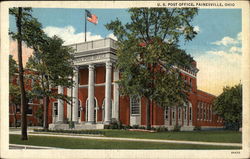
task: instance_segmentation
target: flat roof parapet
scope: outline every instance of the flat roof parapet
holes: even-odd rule
[[[102,39],[91,41],[90,41],[79,43],[68,45],[66,45],[71,47],[75,50],[75,54],[88,51],[98,49],[106,48],[110,48],[117,49],[116,40],[109,38],[104,38],[106,39]]]

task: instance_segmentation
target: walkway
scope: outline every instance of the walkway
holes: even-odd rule
[[[240,143],[227,143],[209,142],[194,141],[190,141],[172,140],[168,140],[150,139],[144,139],[130,138],[126,138],[108,137],[90,136],[71,135],[67,134],[68,135],[58,134],[35,134],[29,133],[29,135],[34,136],[38,136],[55,137],[61,137],[74,138],[85,139],[110,140],[130,141],[143,142],[151,142],[166,143],[183,144],[188,144],[205,145],[223,146],[233,146],[240,147],[243,145]],[[20,135],[20,132],[16,131],[10,131],[10,134],[16,134]]]

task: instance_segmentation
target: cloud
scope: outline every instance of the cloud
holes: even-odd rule
[[[111,38],[113,38],[111,39],[117,40],[117,37],[113,35],[115,34],[112,33],[110,34],[106,37]]]
[[[237,35],[237,40],[242,41],[242,32],[239,32]]]
[[[234,46],[232,47],[231,47],[229,51],[232,53],[241,53],[241,48],[239,47]]]
[[[198,26],[194,26],[194,31],[198,32],[197,33],[201,32],[200,27]]]
[[[241,60],[241,55],[236,53],[230,53],[223,51],[208,51],[207,53],[209,54],[216,55],[218,59],[219,60],[223,60],[227,61],[228,64],[238,64]]]
[[[225,47],[221,47],[216,50],[209,50],[207,51],[203,54],[198,57],[195,58],[197,62],[197,66],[200,71],[199,72],[197,76],[197,83],[199,87],[201,89],[216,95],[218,95],[223,92],[223,87],[227,86],[232,86],[239,83],[241,79],[241,66],[242,52],[241,48],[239,44],[241,44],[241,33],[240,31],[235,38],[232,38],[227,36],[223,38],[219,41],[214,42],[213,44],[218,45],[222,45]]]
[[[67,26],[63,28],[56,27],[50,26],[47,27],[43,29],[46,34],[50,37],[56,35],[61,38],[65,41],[64,44],[65,45],[76,43],[84,42],[85,40],[85,33],[75,33],[75,28],[72,26]],[[97,40],[103,38],[99,35],[92,35],[92,33],[91,32],[87,32],[87,41]]]
[[[238,43],[237,40],[234,39],[230,37],[224,37],[222,40],[214,42],[211,43],[217,45],[222,45],[227,46],[231,44],[237,44]]]
[[[223,87],[227,86],[232,86],[239,83],[241,79],[241,60],[242,56],[240,54],[224,52],[225,51],[209,51],[204,54],[200,56],[195,58],[199,71],[197,75],[197,80],[198,88],[205,91],[209,92],[213,94],[218,95],[223,92]]]

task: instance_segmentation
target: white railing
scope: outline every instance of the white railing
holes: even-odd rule
[[[73,48],[77,52],[81,52],[95,49],[106,48],[110,47],[111,48],[115,49],[117,48],[116,41],[110,38],[107,38],[103,39],[92,41],[82,43],[72,44],[67,46],[69,46]]]

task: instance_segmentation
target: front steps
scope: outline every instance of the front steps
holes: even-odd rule
[[[104,129],[104,124],[95,124],[83,123],[79,123],[75,124],[75,127],[73,128],[69,128],[69,124],[53,123],[54,124],[49,124],[49,129],[52,130],[93,130]]]

